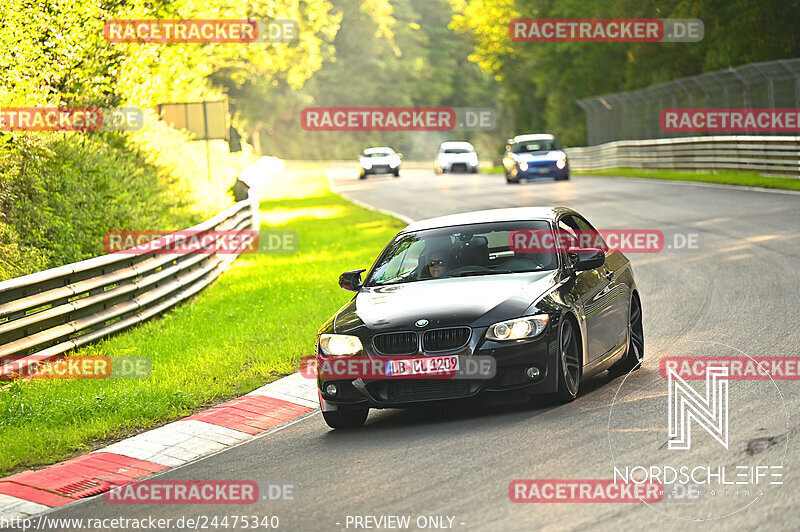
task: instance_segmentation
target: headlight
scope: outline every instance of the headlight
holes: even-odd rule
[[[519,169],[522,171],[527,171],[528,167],[528,163],[524,161],[522,161],[518,163],[519,165]]]
[[[320,335],[320,349],[323,354],[330,356],[343,356],[354,355],[362,350],[362,345],[358,337],[349,335],[327,334]]]
[[[559,169],[564,169],[566,165],[566,159],[564,158],[560,159],[559,158],[556,162],[556,167]]]
[[[544,314],[496,323],[489,327],[485,336],[487,339],[500,341],[507,340],[516,340],[535,337],[543,332],[549,321],[549,316]]]
[[[398,160],[393,160],[390,162],[390,166],[391,168],[395,168],[399,166],[400,164],[399,158]]]
[[[360,161],[360,165],[365,169],[371,169],[372,165],[373,164],[369,161],[363,159],[361,160]]]

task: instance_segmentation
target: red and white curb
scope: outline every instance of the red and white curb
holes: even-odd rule
[[[0,519],[8,520],[26,518],[69,503],[107,491],[113,488],[170,468],[182,465],[201,457],[247,440],[314,411],[319,407],[316,380],[303,377],[299,372],[271,383],[248,394],[183,419],[126,439],[88,454],[35,471],[27,471],[0,479]]]

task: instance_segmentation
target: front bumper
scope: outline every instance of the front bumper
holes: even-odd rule
[[[516,165],[512,173],[512,178],[529,180],[543,178],[559,178],[569,176],[569,165],[567,164],[563,169],[559,169],[555,166],[555,162],[548,162],[547,164],[533,165],[529,165],[526,171],[521,171]]]
[[[367,169],[362,166],[361,169],[364,174],[386,174],[393,173],[400,168],[398,167],[400,166],[392,167],[389,165],[376,165]]]
[[[445,172],[453,172],[457,171],[466,172],[475,172],[478,168],[478,164],[466,161],[450,161],[445,163],[439,163],[440,169]]]
[[[435,353],[435,355],[457,354],[463,359],[474,355],[491,356],[495,360],[496,372],[491,378],[393,378],[372,380],[360,379],[318,379],[319,397],[324,411],[355,408],[398,408],[415,406],[436,401],[467,398],[493,394],[511,393],[529,395],[552,393],[557,391],[558,347],[558,320],[552,320],[545,332],[533,340],[517,342],[496,342],[483,339],[486,327],[473,329],[469,345],[457,353]],[[324,387],[329,383],[336,383],[338,391],[334,397],[324,394]],[[368,354],[370,359],[387,360],[394,358],[411,358],[411,356],[393,356]],[[539,376],[533,380],[527,377],[526,371],[531,365],[539,369]],[[318,355],[318,362],[325,358]]]

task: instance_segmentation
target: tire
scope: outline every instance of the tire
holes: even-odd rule
[[[367,173],[362,170],[359,175],[359,179],[361,179],[362,180],[367,178]]]
[[[506,176],[506,180],[507,184],[511,184],[516,185],[520,184],[520,180],[519,179],[513,180],[511,178],[507,177]]]
[[[396,169],[392,172],[394,176],[396,178],[400,176],[399,169],[400,168]]]
[[[472,169],[471,168],[470,173],[477,174],[478,172],[478,168],[476,167]]]
[[[355,428],[363,426],[367,418],[369,409],[363,408],[365,409],[347,410],[339,410],[327,412],[322,412],[324,420],[328,426],[334,429],[338,429]]]
[[[577,397],[580,386],[582,374],[582,366],[575,328],[571,320],[564,318],[561,323],[559,331],[558,374],[558,390],[556,393],[556,399],[561,403],[567,403],[572,401]]]
[[[644,355],[644,338],[642,324],[642,317],[641,304],[637,295],[634,295],[631,300],[629,312],[628,337],[628,344],[626,352],[623,358],[609,368],[609,373],[614,376],[621,376],[640,368]]]
[[[558,181],[569,180],[569,176],[568,174],[564,176],[555,177],[555,181]]]

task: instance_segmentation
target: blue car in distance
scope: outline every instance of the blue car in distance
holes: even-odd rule
[[[507,184],[517,184],[524,180],[542,178],[553,178],[557,180],[569,180],[569,166],[566,154],[554,136],[549,134],[529,134],[527,135],[520,135],[508,140],[503,162]]]

